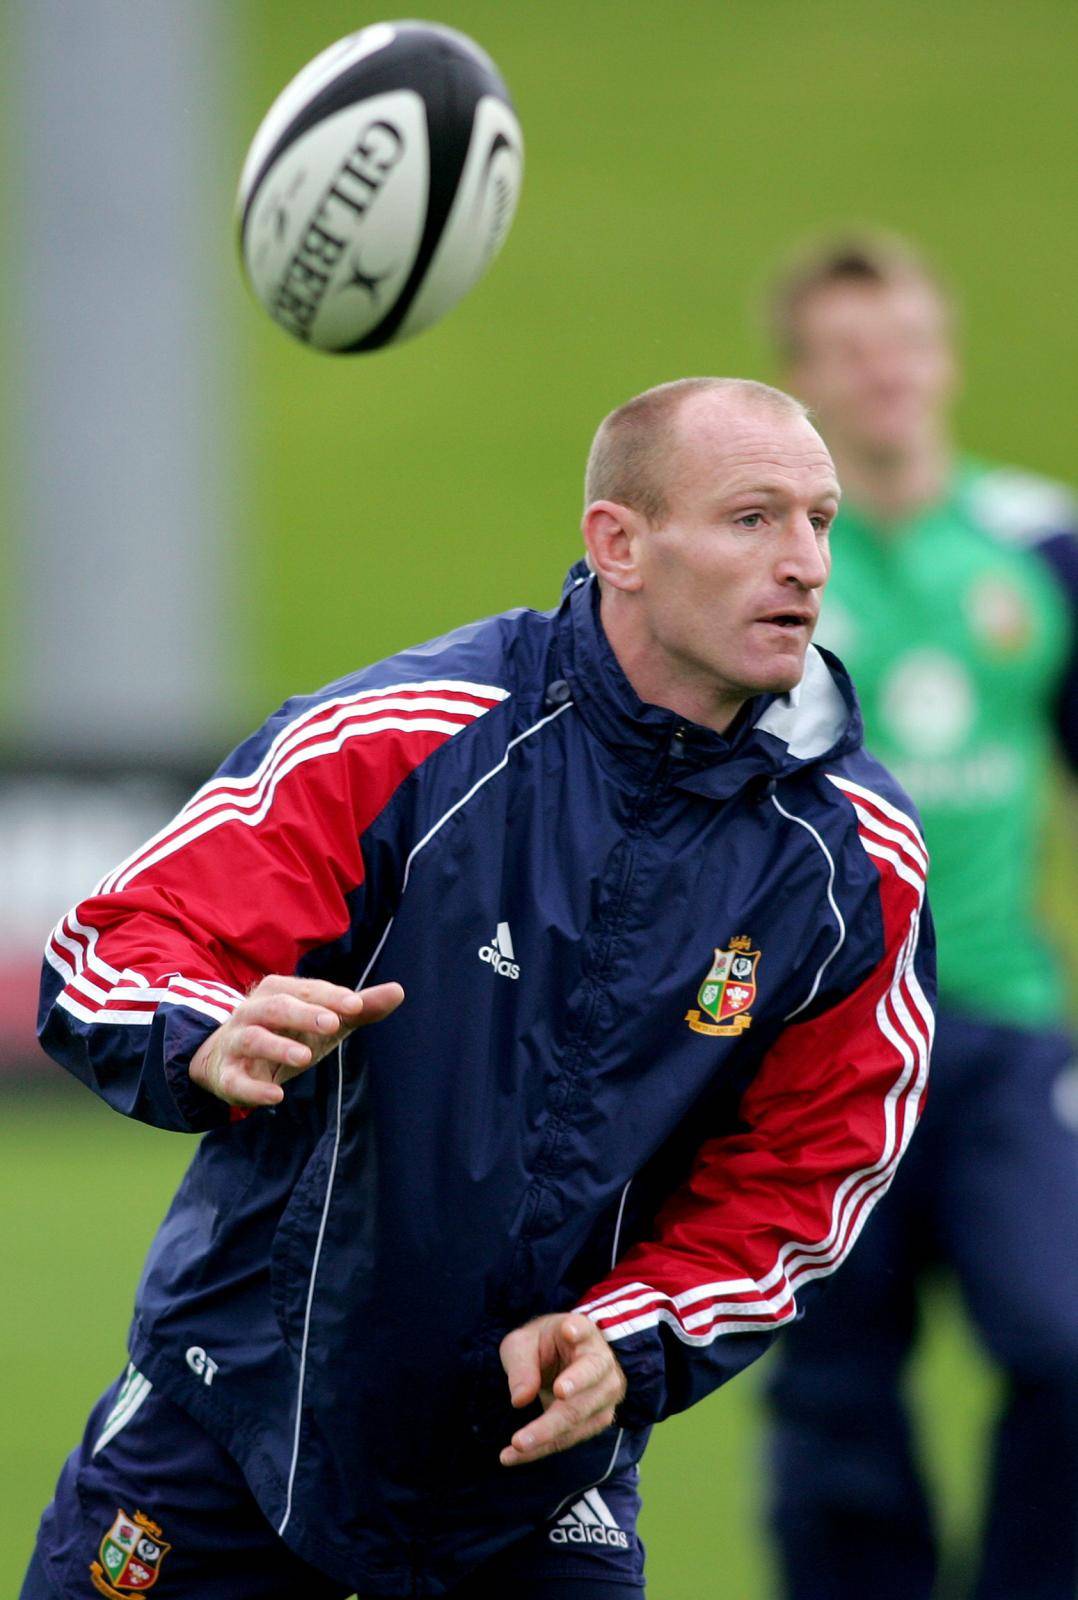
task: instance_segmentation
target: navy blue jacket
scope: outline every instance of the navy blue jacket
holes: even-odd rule
[[[931,934],[922,902],[926,856],[908,799],[861,747],[856,698],[838,661],[812,648],[799,690],[753,701],[725,738],[637,699],[604,639],[594,585],[577,569],[559,610],[499,615],[397,656],[286,706],[232,755],[178,817],[61,922],[48,946],[40,1029],[45,1048],[118,1110],[164,1127],[206,1133],[152,1248],[139,1289],[129,1351],[136,1367],[234,1454],[269,1519],[305,1560],[370,1594],[440,1594],[467,1571],[641,1454],[651,1423],[697,1400],[756,1357],[845,1254],[889,1181],[920,1111],[931,1030]],[[282,1107],[238,1118],[188,1080],[192,1052],[267,972],[299,973],[353,985],[399,979],[406,1003],[288,1086]],[[497,1348],[505,1332],[539,1312],[582,1306],[613,1342],[630,1386],[615,1427],[572,1450],[508,1472],[497,1456],[522,1417],[511,1410]]]

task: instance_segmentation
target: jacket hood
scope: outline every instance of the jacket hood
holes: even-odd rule
[[[594,735],[643,777],[654,775],[669,762],[668,781],[694,792],[722,799],[737,792],[752,780],[778,780],[819,762],[833,760],[861,747],[864,726],[853,685],[842,663],[828,651],[809,645],[802,681],[786,694],[761,694],[747,702],[725,735],[687,720],[672,710],[642,701],[626,677],[605,634],[599,611],[599,586],[582,560],[567,574],[559,620],[559,661],[578,709]]]

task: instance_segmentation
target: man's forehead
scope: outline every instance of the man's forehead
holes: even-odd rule
[[[775,406],[718,404],[695,408],[696,414],[685,415],[681,432],[682,477],[706,481],[710,487],[736,490],[771,487],[778,493],[791,487],[794,479],[800,488],[809,481],[817,492],[838,494],[837,478],[831,456],[822,438],[805,416]]]
[[[802,319],[806,325],[814,327],[818,324],[852,326],[914,321],[945,329],[950,321],[948,306],[940,290],[928,280],[917,277],[903,277],[879,283],[840,282],[825,286],[807,299],[802,311]]]

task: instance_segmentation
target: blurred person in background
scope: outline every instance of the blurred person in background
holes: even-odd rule
[[[861,702],[868,746],[904,783],[923,813],[939,939],[940,1014],[933,1059],[934,1090],[908,1164],[816,1315],[781,1341],[773,1384],[773,1522],[790,1600],[920,1600],[932,1591],[937,1560],[932,1518],[900,1385],[918,1330],[918,1293],[928,1271],[943,1263],[954,1273],[978,1336],[1005,1376],[975,1593],[978,1600],[1072,1600],[1078,1590],[1078,1155],[1060,966],[1035,912],[1053,753],[1078,764],[1078,546],[1074,500],[1057,484],[964,457],[953,443],[949,418],[958,382],[954,308],[946,289],[910,247],[882,235],[829,241],[795,259],[773,286],[768,309],[788,388],[809,405],[832,452],[846,496],[834,530],[834,569],[817,637],[849,666]]]

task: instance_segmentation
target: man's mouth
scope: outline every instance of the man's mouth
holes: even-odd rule
[[[755,619],[759,622],[793,631],[802,628],[810,627],[815,619],[811,611],[794,609],[778,610]]]

